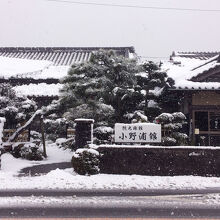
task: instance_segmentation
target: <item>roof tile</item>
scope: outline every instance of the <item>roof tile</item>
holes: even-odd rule
[[[220,54],[220,52],[216,51],[217,52],[173,52],[170,58],[172,59],[174,57],[191,58],[196,59],[205,60],[209,59],[219,54]]]
[[[122,55],[126,57],[128,57],[130,52],[134,54],[135,52],[133,47],[44,47],[0,47],[0,56],[10,57],[15,58],[29,59],[38,60],[46,60],[51,61],[56,65],[60,65],[69,66],[75,63],[80,63],[89,60],[91,53],[100,49],[109,50],[115,50],[118,55]]]

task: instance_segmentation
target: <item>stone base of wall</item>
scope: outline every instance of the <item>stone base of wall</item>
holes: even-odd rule
[[[201,148],[176,148],[137,148],[105,147],[99,147],[98,150],[102,155],[100,162],[100,169],[101,173],[112,174],[126,174],[149,175],[169,176],[178,175],[189,175],[212,176],[220,176],[220,149],[208,148],[207,149]]]

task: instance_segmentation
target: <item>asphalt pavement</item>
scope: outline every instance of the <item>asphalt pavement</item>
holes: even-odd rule
[[[71,162],[61,162],[59,163],[55,163],[47,164],[37,165],[25,168],[20,171],[18,176],[20,177],[25,176],[35,176],[44,175],[53,170],[57,169],[57,168],[61,169],[72,168]]]
[[[21,217],[26,218],[37,217],[58,218],[56,217],[69,218],[89,218],[94,217],[98,218],[102,217],[117,218],[181,218],[206,218],[210,219],[213,218],[220,219],[220,206],[219,202],[209,201],[213,196],[212,194],[201,195],[197,195],[179,196],[180,195],[172,196],[127,196],[123,197],[107,196],[101,196],[97,197],[93,196],[84,196],[80,197],[74,196],[65,196],[49,198],[41,196],[39,197],[32,196],[28,198],[20,197],[13,197],[15,201],[7,199],[8,203],[2,204],[5,198],[0,198],[0,218],[11,217],[16,218]]]
[[[134,197],[141,196],[156,196],[189,195],[194,195],[201,194],[199,195],[209,194],[213,194],[220,193],[220,187],[218,188],[196,189],[183,189],[179,190],[175,189],[157,189],[135,190],[121,190],[123,189],[115,190],[108,189],[102,190],[86,190],[88,189],[80,190],[64,190],[56,189],[58,190],[36,189],[32,189],[24,190],[26,189],[20,190],[22,189],[8,190],[0,190],[0,197],[23,196],[21,197],[36,196],[45,196],[49,197],[62,196],[69,196],[86,197],[90,197],[113,196],[117,197],[136,196]]]
[[[192,209],[194,208],[186,209],[179,209],[169,208],[165,209],[161,208],[130,208],[98,208],[100,207],[92,208],[74,208],[70,207],[66,208],[43,208],[45,207],[37,208],[14,208],[14,207],[10,209],[0,208],[0,216],[3,218],[31,218],[35,217],[40,218],[72,218],[128,218],[172,218],[170,219],[185,218],[195,219],[199,218],[216,219],[220,219],[220,211],[217,209]]]

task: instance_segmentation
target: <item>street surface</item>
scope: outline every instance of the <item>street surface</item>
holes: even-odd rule
[[[174,191],[163,190],[144,192],[127,191],[127,192],[112,191],[106,192],[102,191],[98,192],[68,191],[40,191],[36,190],[32,192],[30,191],[6,191],[0,193],[0,217],[14,218],[23,217],[27,218],[42,217],[49,217],[53,218],[58,217],[68,218],[72,217],[95,217],[124,217],[141,218],[145,217],[170,218],[216,218],[220,218],[220,194],[219,189],[213,189],[202,193],[201,190],[189,192],[185,191],[173,193]]]

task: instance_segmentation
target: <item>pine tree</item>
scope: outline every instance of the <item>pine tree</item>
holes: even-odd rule
[[[164,107],[169,98],[169,95],[167,94],[168,88],[172,87],[174,83],[172,79],[167,76],[166,72],[161,71],[160,66],[157,64],[151,61],[147,62],[142,65],[143,72],[139,74],[137,74],[138,84],[144,91],[145,93],[145,101],[143,107],[144,105],[144,111],[146,116],[148,117],[149,121],[153,121],[155,117],[159,115]]]
[[[32,113],[36,111],[37,107],[36,103],[34,101],[24,97],[18,97],[10,84],[4,83],[0,85],[0,117],[5,117],[6,119],[5,127],[9,128],[13,128],[17,127],[24,122],[29,119],[32,114]]]
[[[67,112],[66,114],[71,115],[72,119],[79,117],[94,118],[101,125],[106,125],[109,123],[114,124],[112,123],[123,121],[123,115],[136,109],[137,103],[143,98],[136,87],[137,83],[135,74],[139,71],[137,61],[118,56],[112,51],[105,51],[101,50],[92,54],[90,61],[88,62],[72,66],[67,77],[63,80],[64,86],[61,92],[61,104]]]

